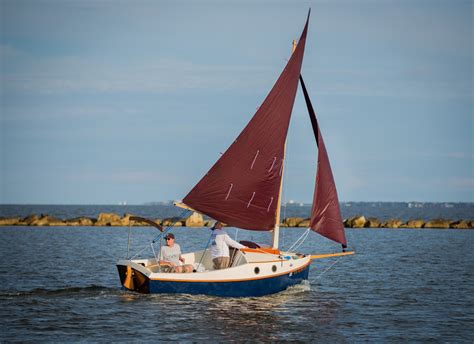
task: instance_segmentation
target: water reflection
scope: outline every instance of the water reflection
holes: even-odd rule
[[[340,310],[339,304],[325,297],[320,299],[317,290],[312,290],[307,282],[280,293],[258,298],[227,298],[199,295],[183,295],[166,294],[142,295],[124,291],[120,299],[127,304],[127,309],[146,309],[150,329],[159,334],[161,339],[170,340],[181,340],[185,339],[200,340],[215,338],[222,340],[254,341],[293,340],[308,340],[316,336],[316,332],[323,333],[334,338],[338,337],[334,326],[327,326],[335,321]]]

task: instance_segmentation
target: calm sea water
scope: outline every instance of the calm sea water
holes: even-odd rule
[[[369,229],[347,230],[348,242],[358,253],[354,256],[315,261],[311,268],[309,282],[278,294],[260,298],[224,298],[183,295],[142,295],[121,290],[115,264],[117,259],[125,256],[128,228],[34,227],[1,227],[0,232],[0,318],[0,342],[77,341],[159,341],[168,340],[191,341],[236,341],[369,342],[435,341],[473,343],[474,333],[474,230],[419,230]],[[184,251],[203,249],[209,237],[209,230],[202,228],[177,228],[173,230]],[[338,251],[338,247],[313,232],[298,250],[305,253],[331,252]],[[133,251],[147,246],[156,233],[152,228],[132,228]],[[270,234],[229,230],[230,235],[259,242],[268,242]],[[302,229],[284,229],[281,239],[283,247],[288,247],[302,233]],[[152,254],[148,248],[143,254]]]

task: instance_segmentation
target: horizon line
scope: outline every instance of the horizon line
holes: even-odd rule
[[[0,203],[0,206],[68,206],[143,206],[166,205],[173,205],[173,201],[148,201],[150,202],[134,203],[121,202],[113,203]],[[451,203],[460,204],[474,204],[474,201],[416,201],[412,200],[410,201],[340,201],[339,204],[360,203],[406,203],[441,204]],[[295,201],[291,203],[287,202],[281,205],[282,207],[286,205],[304,206],[308,206],[312,204],[312,202],[303,202]]]

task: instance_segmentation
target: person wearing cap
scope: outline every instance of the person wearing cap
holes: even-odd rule
[[[211,238],[211,253],[213,260],[214,265],[214,269],[224,269],[228,267],[230,263],[229,246],[237,249],[246,248],[246,246],[242,245],[230,238],[230,237],[225,231],[222,227],[222,225],[220,222],[216,222],[214,226],[211,228],[213,231]]]
[[[168,233],[165,237],[166,242],[166,246],[161,246],[160,259],[159,263],[161,264],[162,272],[177,273],[187,273],[193,271],[193,266],[189,264],[184,265],[185,259],[181,255],[181,249],[179,244],[175,243],[175,237],[173,233]]]

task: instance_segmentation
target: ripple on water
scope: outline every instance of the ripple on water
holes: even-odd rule
[[[348,230],[349,241],[357,247],[357,255],[342,258],[333,266],[334,259],[316,261],[311,267],[309,281],[277,294],[259,298],[225,298],[189,295],[143,295],[121,290],[114,261],[126,253],[126,229],[118,228],[23,228],[5,228],[0,230],[0,252],[4,252],[0,264],[0,286],[1,318],[0,341],[156,341],[160,340],[195,341],[313,341],[318,339],[330,342],[368,341],[373,342],[425,341],[472,342],[474,317],[473,250],[474,233],[467,231]],[[187,228],[174,230],[184,251],[201,249],[203,232]],[[329,252],[339,249],[324,241],[305,241],[301,248],[304,253]],[[156,233],[152,231],[136,228],[133,246],[143,248]],[[286,242],[294,241],[302,232],[286,232]],[[251,233],[255,241],[264,241],[264,234]],[[32,256],[32,242],[35,249]]]

